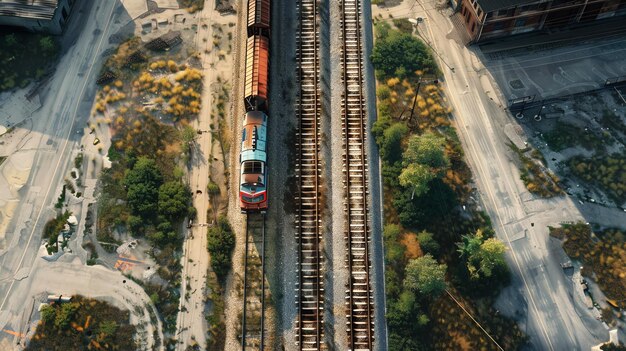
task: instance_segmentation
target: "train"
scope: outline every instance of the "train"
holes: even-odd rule
[[[241,213],[265,213],[268,208],[267,128],[269,107],[268,95],[269,81],[270,6],[270,0],[248,0],[247,31],[247,38],[245,68],[244,97],[245,114],[243,118],[241,137],[239,195]]]

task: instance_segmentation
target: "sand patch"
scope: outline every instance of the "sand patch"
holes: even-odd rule
[[[0,248],[4,248],[5,246],[4,240],[5,238],[7,228],[13,218],[14,213],[19,202],[17,199],[12,201],[0,201]]]
[[[29,150],[27,151],[23,151],[17,152],[10,156],[3,164],[2,173],[9,184],[13,189],[18,190],[27,182],[34,159],[35,154],[35,150]]]

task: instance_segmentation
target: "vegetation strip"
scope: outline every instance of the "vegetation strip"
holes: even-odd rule
[[[507,247],[495,237],[489,218],[479,210],[472,190],[471,173],[464,160],[463,151],[450,119],[451,111],[438,81],[439,71],[427,47],[412,35],[413,28],[398,21],[403,31],[393,29],[387,21],[378,21],[376,25],[375,44],[371,59],[376,69],[378,106],[378,120],[372,128],[372,133],[379,147],[384,188],[384,228],[387,310],[390,350],[515,349],[525,343],[526,338],[514,321],[496,313],[492,306],[499,292],[509,282],[509,272],[504,256]],[[494,343],[485,343],[485,333],[493,337]],[[454,300],[440,294],[446,291],[455,296]]]

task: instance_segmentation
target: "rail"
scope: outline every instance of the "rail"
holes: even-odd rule
[[[262,214],[248,214],[246,217],[246,234],[244,266],[243,298],[244,304],[242,314],[241,345],[242,350],[264,350],[265,346],[265,300],[266,296],[265,277],[265,216]],[[260,245],[260,255],[258,250],[253,250]]]
[[[373,340],[373,302],[370,281],[369,241],[368,208],[367,199],[368,193],[366,147],[366,124],[365,103],[363,93],[363,56],[361,39],[360,0],[343,0],[341,4],[342,14],[342,67],[343,75],[342,118],[344,149],[343,170],[346,193],[344,207],[347,221],[345,237],[347,248],[347,261],[349,272],[348,288],[346,292],[348,345],[350,350],[372,350]]]
[[[322,237],[321,222],[320,186],[321,182],[320,143],[320,117],[321,113],[320,94],[318,11],[316,0],[300,0],[297,5],[299,13],[299,29],[297,33],[297,55],[299,90],[297,109],[298,123],[297,138],[296,177],[298,189],[296,211],[296,238],[298,242],[298,272],[297,301],[298,313],[296,327],[296,343],[300,350],[320,350],[324,347],[323,338],[323,287],[321,241]]]

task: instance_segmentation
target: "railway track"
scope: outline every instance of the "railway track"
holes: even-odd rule
[[[265,301],[266,297],[265,274],[265,216],[262,214],[248,214],[246,221],[246,236],[244,266],[244,278],[243,299],[244,303],[242,317],[241,346],[242,350],[264,350],[265,346]]]
[[[342,14],[341,28],[342,32],[342,77],[343,83],[342,106],[342,119],[344,150],[343,166],[344,184],[346,190],[344,208],[347,220],[345,237],[347,248],[347,262],[349,273],[349,280],[346,293],[348,346],[350,350],[372,350],[374,330],[373,313],[373,302],[370,278],[368,206],[368,191],[366,145],[367,128],[363,90],[363,58],[361,38],[360,0],[342,0],[341,6]]]
[[[296,343],[300,350],[319,350],[325,347],[323,340],[323,283],[321,241],[322,237],[320,192],[321,180],[320,144],[321,140],[320,127],[321,110],[320,89],[318,6],[315,0],[300,0],[297,5],[299,14],[299,30],[297,34],[297,54],[299,93],[297,106],[298,126],[297,135],[296,180],[298,188],[296,214],[296,239],[298,243],[298,285],[296,291],[296,299],[298,310],[296,329]]]

